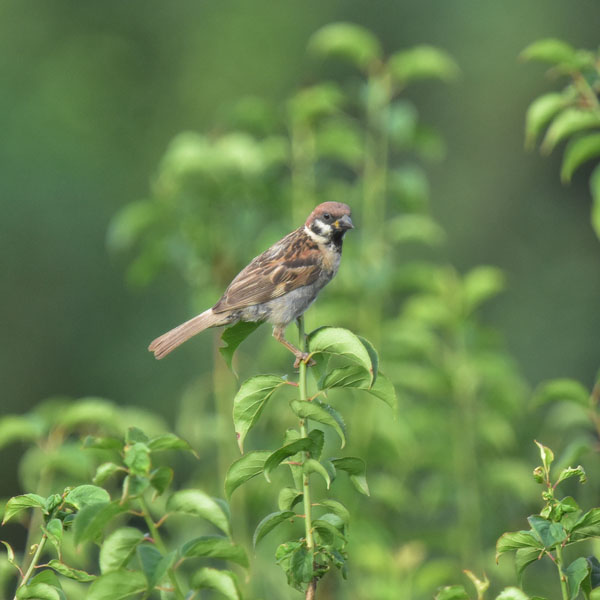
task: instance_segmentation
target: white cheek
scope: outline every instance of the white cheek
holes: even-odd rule
[[[316,233],[309,228],[305,226],[304,230],[307,235],[314,241],[319,244],[324,244],[328,242],[328,237]],[[327,226],[330,232],[331,231],[331,227],[327,225]]]

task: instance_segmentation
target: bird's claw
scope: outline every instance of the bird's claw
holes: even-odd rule
[[[312,359],[309,353],[304,352],[298,355],[297,355],[293,366],[295,370],[300,367],[300,363],[304,362],[308,367],[316,365],[316,360]]]

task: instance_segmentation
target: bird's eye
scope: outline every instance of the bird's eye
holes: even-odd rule
[[[331,220],[331,215],[329,213],[325,213],[323,214],[323,218],[326,222],[327,221]]]

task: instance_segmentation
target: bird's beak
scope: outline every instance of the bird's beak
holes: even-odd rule
[[[344,215],[342,218],[335,221],[334,226],[338,229],[348,230],[354,228],[354,226],[351,219],[349,215]]]

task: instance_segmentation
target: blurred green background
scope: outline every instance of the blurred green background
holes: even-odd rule
[[[483,309],[482,318],[501,338],[529,387],[551,377],[573,377],[590,386],[600,362],[600,247],[589,223],[590,200],[585,168],[568,188],[559,185],[559,154],[546,158],[523,150],[523,114],[533,98],[555,84],[543,78],[543,66],[518,63],[518,53],[540,37],[559,37],[579,47],[597,48],[600,7],[592,0],[571,3],[555,0],[484,3],[471,0],[409,2],[330,0],[292,2],[109,0],[103,2],[0,0],[0,195],[2,206],[0,225],[2,344],[0,348],[1,413],[23,413],[46,397],[94,395],[155,410],[173,425],[183,409],[193,416],[194,397],[190,381],[201,381],[199,395],[209,395],[221,380],[207,382],[213,364],[211,336],[207,333],[158,364],[146,350],[149,340],[217,300],[221,286],[254,255],[298,224],[275,185],[262,195],[260,184],[241,200],[235,219],[208,193],[198,196],[206,232],[219,223],[222,244],[230,240],[235,249],[224,258],[223,281],[190,294],[189,280],[178,270],[166,269],[146,285],[127,283],[126,274],[132,255],[107,251],[107,230],[114,215],[130,202],[151,196],[161,161],[170,142],[182,131],[221,133],[229,128],[236,104],[246,96],[261,97],[277,113],[297,90],[318,81],[347,77],[348,66],[320,61],[306,53],[307,40],[320,27],[334,21],[351,21],[372,30],[388,53],[425,42],[447,50],[462,69],[459,79],[448,85],[426,82],[406,91],[424,121],[436,128],[446,141],[445,159],[426,165],[431,212],[447,233],[447,242],[435,256],[462,272],[482,263],[497,266],[507,274],[507,291]],[[508,449],[527,467],[537,465],[532,438],[539,434],[539,416],[513,406],[514,445]],[[386,519],[397,519],[392,547],[405,548],[407,571],[429,560],[427,546],[413,546],[420,533],[401,526],[401,516],[386,512]],[[3,448],[2,497],[19,492],[16,464],[21,447]],[[340,323],[332,322],[328,311],[307,313],[308,329],[327,323],[354,327],[353,306],[360,288],[346,298]],[[259,360],[262,371],[285,366],[283,353],[262,334],[244,346],[251,355],[254,342],[270,356]],[[486,548],[502,531],[523,527],[508,507],[505,520],[498,518],[484,534]],[[435,584],[447,583],[448,569],[406,596],[427,597]],[[433,530],[428,541],[435,556],[454,553],[452,541],[440,541]],[[388,298],[387,314],[398,313],[402,296]],[[248,358],[240,358],[246,375],[260,371]],[[411,445],[417,456],[428,439],[416,438]],[[358,244],[361,220],[346,245]],[[438,512],[434,517],[442,524],[456,517]],[[341,263],[347,279],[353,266],[349,259]],[[211,480],[210,464],[202,463],[207,472],[198,479]],[[372,590],[372,598],[397,597]],[[556,435],[557,443],[567,445],[564,432]],[[459,562],[448,570],[460,578]],[[261,209],[253,212],[252,191]],[[414,494],[407,478],[404,494]],[[194,424],[201,439],[204,424]],[[382,408],[374,418],[387,418]],[[247,239],[240,239],[240,221]],[[389,512],[393,502],[382,503]]]

